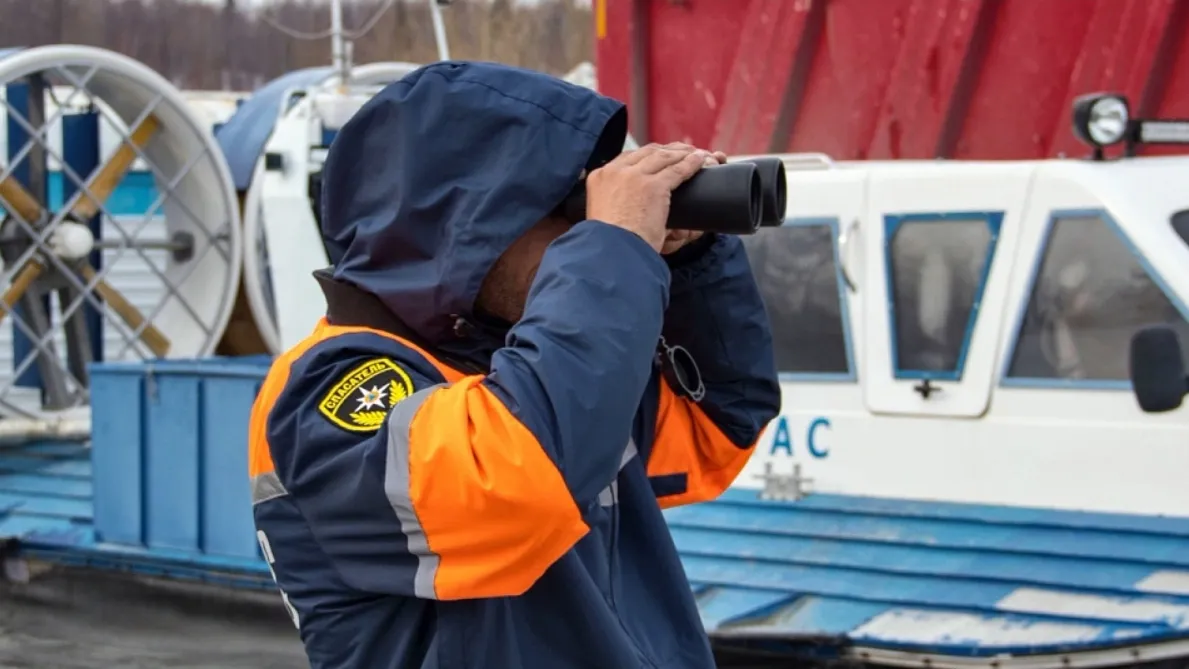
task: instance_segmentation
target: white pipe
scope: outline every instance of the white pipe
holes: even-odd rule
[[[37,419],[15,418],[0,419],[0,445],[7,446],[17,445],[33,441],[52,440],[83,441],[90,439],[91,433],[91,422],[89,418],[66,417]]]
[[[447,39],[441,12],[441,8],[437,0],[430,0],[431,13],[432,17],[435,40],[437,47],[439,60],[444,61],[450,59]]]
[[[344,39],[342,4],[341,0],[331,0],[331,37],[332,65],[335,72],[339,74],[340,86],[346,86],[349,82],[350,73],[345,50]]]

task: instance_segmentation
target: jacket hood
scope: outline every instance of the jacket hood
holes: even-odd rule
[[[583,170],[605,164],[622,150],[626,134],[626,110],[621,103],[586,89],[540,73],[491,63],[439,62],[419,69],[378,92],[336,135],[324,164],[321,229],[335,277],[375,295],[399,318],[427,342],[436,344],[453,338],[457,319],[470,317],[481,282],[497,258],[521,235],[556,208],[579,180]]]

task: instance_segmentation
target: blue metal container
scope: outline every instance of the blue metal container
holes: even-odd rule
[[[254,559],[258,558],[247,473],[247,432],[251,407],[271,360],[265,356],[238,358],[98,364],[91,369],[92,457],[94,484],[94,525],[97,542],[158,551],[177,551],[196,556]]]

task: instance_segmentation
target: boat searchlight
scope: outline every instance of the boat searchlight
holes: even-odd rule
[[[1073,104],[1073,130],[1078,139],[1092,147],[1094,160],[1102,160],[1104,147],[1124,143],[1124,156],[1134,156],[1136,146],[1144,144],[1189,144],[1189,120],[1159,119],[1132,119],[1129,102],[1125,96],[1115,93],[1093,93],[1077,97]]]

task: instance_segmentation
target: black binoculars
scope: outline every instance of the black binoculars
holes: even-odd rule
[[[786,207],[786,180],[784,167],[780,158],[760,158],[704,168],[673,191],[667,228],[741,235],[753,234],[761,227],[774,227],[782,225]],[[579,183],[562,204],[561,210],[565,217],[576,222],[586,218],[586,190],[584,181]]]

